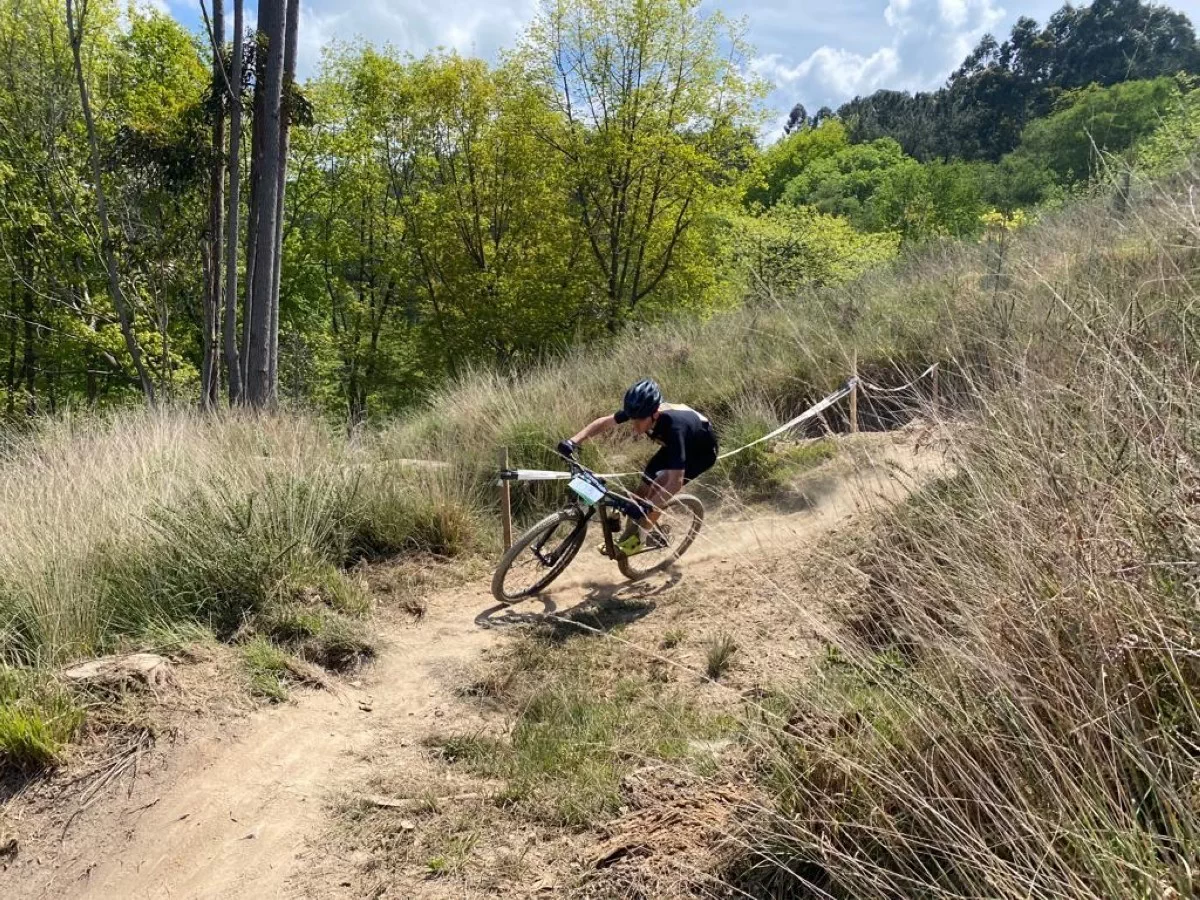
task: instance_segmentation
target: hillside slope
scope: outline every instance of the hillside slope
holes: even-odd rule
[[[515,878],[504,884],[481,862],[489,886],[485,891],[475,860],[461,877],[429,881],[426,861],[382,878],[371,855],[343,855],[325,842],[332,802],[375,794],[371,787],[399,775],[425,781],[408,796],[446,793],[446,780],[424,740],[448,722],[488,717],[460,693],[482,655],[502,653],[515,625],[589,620],[589,614],[613,623],[630,614],[630,636],[642,629],[661,634],[669,615],[672,628],[702,626],[734,633],[757,658],[792,653],[792,667],[811,653],[811,623],[796,629],[783,622],[766,638],[753,637],[764,622],[795,615],[795,625],[815,620],[820,604],[797,599],[792,610],[739,601],[736,575],[753,575],[759,561],[805,553],[830,530],[843,526],[862,510],[896,501],[943,466],[937,451],[914,449],[912,433],[852,440],[854,458],[833,460],[803,478],[798,494],[809,498],[799,511],[738,510],[735,505],[717,511],[702,537],[676,570],[648,583],[624,586],[612,563],[586,553],[542,599],[507,609],[494,607],[485,580],[430,595],[419,621],[385,625],[379,658],[360,679],[327,692],[306,692],[293,703],[263,710],[224,733],[189,740],[148,777],[132,774],[114,783],[104,801],[71,821],[60,844],[68,805],[39,821],[41,835],[23,835],[20,858],[0,876],[0,884],[29,897],[230,897],[339,896],[452,897],[502,888],[505,895],[521,895],[527,886]],[[560,832],[557,857],[540,854],[541,862],[569,879],[576,864],[579,840]],[[492,790],[475,785],[467,799],[447,804],[490,805]],[[684,658],[678,664],[703,686],[702,665]],[[485,862],[497,848],[484,838],[476,855]],[[7,810],[19,822],[26,812],[19,797]]]

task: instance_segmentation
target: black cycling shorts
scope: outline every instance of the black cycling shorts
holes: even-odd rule
[[[708,442],[688,447],[684,467],[684,477],[685,483],[696,478],[713,467],[717,460],[719,449],[716,441],[714,437]],[[643,478],[650,482],[655,481],[660,473],[668,469],[668,448],[662,447],[652,456],[644,468]]]

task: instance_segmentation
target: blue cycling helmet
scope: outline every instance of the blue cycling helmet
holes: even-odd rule
[[[648,379],[643,379],[628,389],[624,397],[623,406],[623,411],[630,419],[639,419],[649,417],[657,411],[662,402],[662,392],[655,381]]]

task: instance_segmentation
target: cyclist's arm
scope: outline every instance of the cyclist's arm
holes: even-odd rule
[[[578,445],[591,438],[604,433],[616,427],[616,423],[615,416],[610,414],[596,419],[571,438],[571,442]]]

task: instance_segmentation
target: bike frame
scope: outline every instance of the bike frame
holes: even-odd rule
[[[577,527],[559,547],[566,548],[572,545],[576,539],[584,541],[590,522],[599,511],[617,508],[608,498],[617,496],[608,491],[605,480],[586,467],[572,459],[566,459],[573,475],[584,474],[604,489],[604,495],[596,504],[589,505],[576,496],[572,505],[583,513]],[[617,552],[612,525],[608,515],[604,514],[599,516],[603,534],[606,553],[609,558],[615,561]],[[530,548],[546,565],[552,566],[558,561],[542,556],[542,544],[552,536],[548,533],[541,541]],[[505,471],[500,474],[501,480],[511,481],[517,480],[517,473],[513,471]]]

